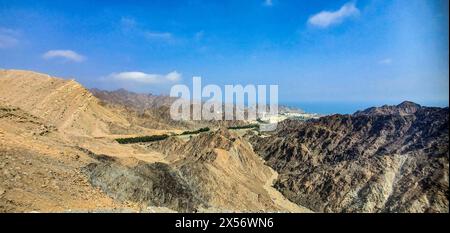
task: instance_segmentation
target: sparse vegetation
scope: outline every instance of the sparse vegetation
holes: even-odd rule
[[[123,144],[127,144],[145,142],[151,142],[164,140],[172,136],[178,136],[174,133],[170,133],[170,135],[165,134],[161,135],[141,136],[137,137],[125,138],[119,138],[115,139],[118,143]],[[198,133],[210,131],[210,128],[206,127],[205,128],[201,128],[197,130],[191,131],[184,131],[183,133],[177,135],[186,135],[198,134]]]
[[[178,135],[184,135],[197,134],[202,132],[206,132],[211,130],[210,129],[209,127],[205,127],[194,131],[185,131],[182,133]]]
[[[233,130],[238,129],[247,129],[254,128],[259,129],[259,124],[248,124],[250,125],[235,126],[231,126],[227,128]]]
[[[156,135],[146,136],[127,138],[121,138],[115,139],[118,143],[122,144],[126,144],[144,142],[150,142],[163,140],[169,137],[168,135],[164,134],[162,135]]]
[[[261,118],[257,118],[256,121],[260,123],[269,123],[267,121],[263,121]]]

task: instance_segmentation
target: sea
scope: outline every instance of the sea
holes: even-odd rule
[[[352,114],[357,111],[366,109],[372,107],[379,107],[385,105],[396,105],[402,103],[401,102],[330,102],[322,101],[320,102],[283,102],[279,103],[286,106],[298,108],[303,110],[308,113],[315,113],[323,115],[338,114]],[[449,107],[448,101],[444,102],[415,102],[423,106],[438,107]]]

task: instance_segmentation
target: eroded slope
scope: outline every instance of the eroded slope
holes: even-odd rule
[[[335,212],[448,212],[448,185],[449,157],[448,146],[449,112],[448,108],[426,108],[410,102],[405,102],[397,106],[385,106],[378,108],[372,108],[350,115],[334,115],[306,122],[290,121],[283,122],[275,133],[267,137],[252,137],[254,148],[268,161],[268,164],[280,173],[275,187],[291,200],[316,211]]]

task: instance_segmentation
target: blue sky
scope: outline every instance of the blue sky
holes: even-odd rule
[[[190,83],[193,75],[202,76],[204,84],[278,84],[280,102],[336,102],[397,103],[407,99],[429,105],[448,105],[449,84],[448,1],[410,0],[360,0],[356,1],[294,0],[203,1],[199,0],[181,1],[125,1],[69,1],[10,1],[0,0],[0,68],[11,69],[28,69],[68,78],[74,78],[85,86],[106,89],[115,89],[121,87],[140,92],[167,93],[173,83]]]

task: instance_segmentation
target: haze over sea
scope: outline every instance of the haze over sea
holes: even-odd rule
[[[325,115],[334,114],[351,114],[359,110],[363,110],[372,107],[378,107],[386,104],[389,105],[396,105],[401,103],[399,102],[342,102],[320,101],[315,102],[285,102],[280,104],[292,107],[300,108],[301,109],[308,113],[316,113]],[[447,107],[449,106],[448,102],[425,102],[427,103],[415,102],[423,106],[438,107]]]

